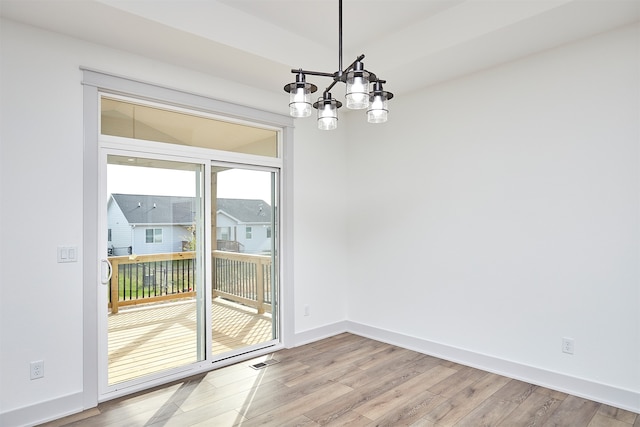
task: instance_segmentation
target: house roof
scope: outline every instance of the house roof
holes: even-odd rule
[[[191,197],[143,195],[135,195],[114,193],[112,197],[119,207],[130,224],[192,224],[195,219],[195,198]],[[255,199],[234,199],[218,198],[217,203],[217,209],[240,222],[247,223],[271,223],[271,206],[263,200]]]
[[[222,212],[244,223],[271,223],[271,206],[263,200],[255,199],[233,199],[219,198],[217,201],[217,206],[218,212]]]
[[[143,195],[119,194],[112,194],[113,200],[117,203],[127,220],[131,224],[190,224],[194,222],[195,216],[195,198],[191,197],[167,196]]]

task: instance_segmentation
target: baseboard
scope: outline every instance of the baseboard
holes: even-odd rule
[[[77,413],[83,411],[83,393],[79,392],[51,400],[5,412],[0,414],[0,426],[13,427],[33,426],[56,419]],[[60,408],[66,408],[62,414]]]
[[[347,321],[345,326],[341,321],[340,327],[351,333],[408,349],[504,376],[563,392],[637,413],[640,413],[640,392],[624,389],[531,366],[438,343],[354,322]]]
[[[293,341],[295,347],[302,345],[307,344],[323,339],[327,338],[346,332],[350,332],[347,328],[349,323],[345,321],[335,323],[306,331],[296,333]]]

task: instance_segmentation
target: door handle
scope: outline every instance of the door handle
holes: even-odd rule
[[[106,279],[104,275],[105,274],[101,274],[101,282],[104,286],[105,285],[109,284],[110,281],[112,276],[113,269],[112,265],[108,259],[102,259],[101,261],[101,265],[107,264],[108,272]]]

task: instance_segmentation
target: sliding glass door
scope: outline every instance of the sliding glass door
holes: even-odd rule
[[[278,170],[274,169],[220,163],[202,164],[151,158],[132,153],[106,154],[107,196],[105,210],[106,259],[110,265],[111,277],[104,281],[108,309],[106,331],[106,390],[115,390],[241,354],[275,345],[278,341]]]
[[[156,375],[162,372],[175,370],[206,359],[205,285],[205,272],[206,266],[204,230],[204,165],[131,156],[107,155],[107,188],[106,217],[107,253],[112,272],[106,288],[108,296],[107,360],[108,386]]]
[[[212,188],[215,193],[212,197],[212,240],[216,244],[213,252],[212,291],[212,352],[215,358],[225,356],[230,352],[244,352],[248,348],[256,348],[271,344],[277,339],[278,252],[277,175],[276,171],[250,169],[217,164],[212,167]]]
[[[285,168],[292,160],[293,119],[288,116],[231,103],[196,94],[82,68],[84,138],[83,163],[83,357],[83,404],[88,406],[254,357],[282,348],[282,339],[293,336],[292,292],[283,292],[284,283],[294,273],[286,258],[293,241],[283,224],[290,224],[291,206],[285,195],[292,195],[291,176]],[[267,183],[267,192],[245,194]],[[180,354],[170,351],[171,343],[179,342]],[[153,310],[166,312],[151,318]],[[285,307],[289,321],[282,320]],[[249,212],[237,213],[243,205]]]

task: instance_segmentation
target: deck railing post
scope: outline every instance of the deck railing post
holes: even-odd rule
[[[112,269],[112,276],[110,282],[111,308],[111,314],[118,314],[119,296],[119,261],[115,259],[111,259]]]
[[[256,272],[256,290],[257,310],[258,314],[262,314],[265,312],[264,305],[264,270],[262,260],[258,259],[255,264]]]

